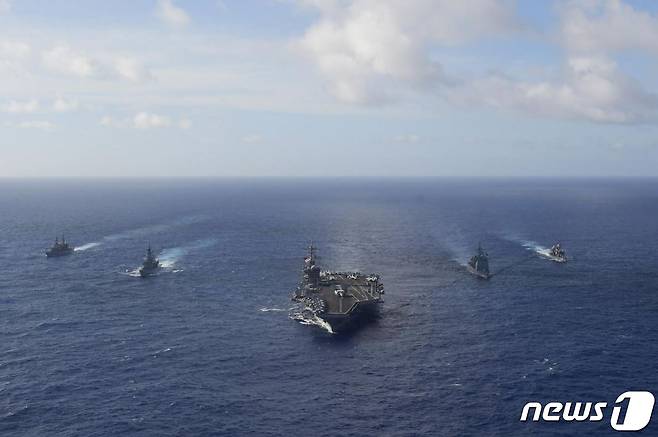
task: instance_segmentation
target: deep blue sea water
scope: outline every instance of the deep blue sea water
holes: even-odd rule
[[[275,435],[323,436],[490,435],[612,435],[608,417],[599,423],[519,423],[522,406],[528,401],[613,401],[626,390],[649,390],[658,395],[658,180],[288,180],[0,181],[0,436],[136,436]],[[379,321],[341,337],[288,319],[289,295],[298,282],[305,247],[311,239],[319,246],[322,264],[331,269],[381,273],[387,292]],[[501,272],[487,282],[466,274],[464,264],[480,241],[490,254],[492,270]],[[149,241],[167,265],[160,275],[144,280],[130,274],[139,264]],[[68,258],[46,259],[43,250],[63,231],[80,250]],[[563,266],[531,255],[560,239],[572,260]],[[657,416],[643,434],[658,435]]]

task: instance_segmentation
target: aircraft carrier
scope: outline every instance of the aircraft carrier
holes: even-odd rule
[[[304,261],[303,276],[300,284],[293,296],[293,300],[302,303],[304,307],[301,314],[305,320],[312,318],[318,318],[328,325],[329,331],[334,333],[347,331],[358,327],[364,322],[377,316],[380,305],[383,301],[384,288],[377,274],[366,275],[356,272],[335,272],[323,270],[317,265],[316,248],[311,244],[308,249],[308,254]]]

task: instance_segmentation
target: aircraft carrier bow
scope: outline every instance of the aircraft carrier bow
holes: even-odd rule
[[[345,331],[357,327],[363,322],[376,316],[380,305],[383,301],[384,288],[377,274],[365,275],[358,272],[337,272],[322,270],[316,263],[316,249],[312,244],[304,261],[303,278],[293,296],[294,300],[304,305],[302,315],[308,318],[314,317],[320,319],[330,326],[330,331],[335,332]]]

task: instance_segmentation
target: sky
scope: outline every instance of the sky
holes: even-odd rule
[[[357,177],[460,176],[617,177],[658,176],[658,2],[622,0],[538,1],[486,0],[291,0],[0,0],[0,177]]]

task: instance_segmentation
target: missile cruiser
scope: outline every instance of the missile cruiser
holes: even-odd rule
[[[384,288],[377,274],[366,275],[356,272],[335,272],[323,270],[317,265],[316,248],[311,244],[308,249],[308,254],[304,260],[303,277],[291,300],[304,304],[304,313],[319,318],[330,326],[333,333],[344,332],[357,327],[362,323],[377,316],[379,311],[379,307],[383,300]]]
[[[488,255],[482,248],[480,244],[478,246],[478,253],[472,257],[467,264],[467,268],[469,272],[483,279],[489,279],[491,275],[489,269]]]
[[[65,239],[63,235],[61,241],[56,237],[55,241],[52,247],[45,251],[47,257],[57,257],[69,255],[74,253],[74,247],[69,244]]]
[[[566,253],[559,242],[558,242],[549,249],[547,253],[541,253],[545,256],[554,262],[563,263],[567,262],[567,258]]]
[[[158,259],[153,255],[150,244],[149,244],[146,255],[144,259],[142,267],[140,267],[139,272],[140,276],[143,278],[153,275],[158,271],[160,267],[160,263]]]

